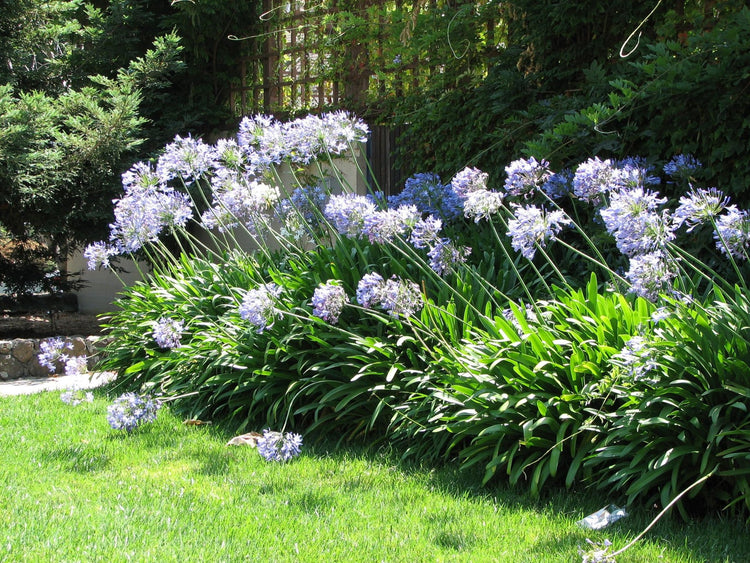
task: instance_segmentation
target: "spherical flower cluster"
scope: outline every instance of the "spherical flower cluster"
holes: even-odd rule
[[[312,299],[313,315],[333,324],[337,323],[342,310],[347,301],[346,293],[339,281],[333,280],[329,280],[324,284],[320,284],[314,292]]]
[[[516,160],[510,163],[505,169],[507,176],[504,187],[508,194],[519,197],[527,197],[547,182],[552,174],[549,168],[549,163],[545,160],[538,161],[533,157],[526,160],[522,159]]]
[[[632,336],[625,344],[622,350],[613,356],[611,360],[613,364],[620,366],[623,370],[625,375],[635,381],[641,380],[654,381],[649,375],[657,370],[659,365],[657,358],[657,349],[653,347],[649,341],[641,336]]]
[[[463,201],[464,216],[468,218],[473,218],[476,224],[483,219],[488,219],[499,211],[502,207],[504,193],[487,190],[476,190],[467,193]]]
[[[358,303],[364,307],[371,308],[377,305],[381,307],[393,317],[402,316],[406,317],[413,316],[423,305],[423,298],[418,285],[408,280],[399,279],[395,276],[386,281],[379,273],[371,273],[363,276],[358,285],[356,295]]]
[[[573,173],[568,169],[565,170],[551,174],[547,181],[542,185],[541,190],[550,198],[554,200],[558,200],[571,193]]]
[[[439,219],[448,222],[458,219],[463,215],[463,203],[450,184],[443,185],[439,176],[432,173],[418,173],[407,179],[403,189],[399,194],[388,196],[388,206],[393,208],[403,205],[414,205],[422,214],[434,216]]]
[[[118,253],[117,249],[101,241],[89,244],[85,248],[83,254],[87,261],[87,266],[89,270],[95,270],[100,266],[107,268],[110,266],[110,258],[117,255]]]
[[[483,191],[487,190],[487,182],[489,175],[473,167],[466,167],[452,178],[451,185],[454,191],[460,199],[465,199],[469,193],[476,191]]]
[[[239,308],[240,317],[257,327],[257,332],[261,333],[272,326],[276,318],[281,316],[281,312],[276,307],[276,301],[282,292],[282,288],[274,283],[268,283],[249,291],[245,296]]]
[[[716,222],[714,235],[717,249],[729,256],[739,259],[746,259],[748,254],[748,247],[750,247],[750,216],[746,210],[739,210],[734,204],[726,208],[726,212],[718,217]]]
[[[616,162],[617,173],[615,179],[616,184],[622,189],[630,189],[634,188],[660,184],[662,179],[652,173],[652,168],[643,158],[637,157],[628,157]]]
[[[576,197],[589,203],[596,204],[600,203],[602,195],[618,185],[617,174],[617,170],[613,164],[609,159],[602,161],[597,157],[589,159],[585,162],[578,165],[573,176],[573,192]]]
[[[630,268],[625,276],[631,283],[630,292],[634,293],[651,301],[655,301],[661,293],[672,293],[671,284],[677,274],[676,267],[669,257],[661,251],[656,251],[649,253],[637,255],[630,258]]]
[[[65,374],[69,376],[86,374],[88,371],[88,364],[87,357],[84,355],[80,356],[76,356],[70,357],[65,360]]]
[[[367,236],[370,242],[384,244],[390,242],[395,238],[404,235],[414,225],[421,219],[421,214],[414,205],[403,205],[395,209],[379,210],[372,213],[364,217],[362,228],[362,235]]]
[[[156,323],[152,333],[154,340],[161,349],[170,349],[179,347],[184,325],[182,321],[162,317]]]
[[[64,365],[70,357],[64,350],[73,350],[73,342],[67,341],[60,337],[56,337],[44,340],[40,344],[40,352],[37,357],[40,365],[47,368],[51,374],[55,372],[59,363]]]
[[[300,454],[302,445],[302,435],[289,432],[283,434],[269,429],[263,429],[263,436],[259,437],[257,441],[257,449],[259,454],[267,461],[287,462]]]
[[[442,228],[442,220],[431,215],[423,219],[419,220],[413,227],[409,236],[409,241],[416,249],[421,249],[430,247],[439,242],[440,238],[439,234]]]
[[[611,193],[609,207],[602,209],[600,213],[608,232],[614,236],[618,248],[624,255],[631,256],[656,250],[663,247],[665,243],[674,238],[674,233],[664,215],[656,212],[657,207],[665,202],[667,198],[658,198],[656,193],[637,187],[635,188],[618,190]]]
[[[147,396],[142,397],[133,392],[129,392],[118,397],[108,408],[107,420],[110,426],[116,430],[124,430],[128,432],[132,432],[141,424],[152,422],[156,419],[158,411],[161,407],[161,403]]]
[[[191,184],[207,172],[215,167],[215,151],[213,147],[206,144],[200,139],[194,139],[190,136],[184,137],[177,135],[173,142],[167,145],[164,152],[159,157],[156,168],[156,174],[161,182],[166,183],[175,178],[179,178],[187,185]]]
[[[706,222],[714,220],[729,204],[730,199],[719,190],[713,187],[706,189],[691,189],[687,195],[680,198],[678,207],[675,211],[673,217],[675,224],[675,228],[679,228],[683,223],[688,226],[687,232],[693,230],[697,226]]]
[[[442,238],[435,243],[428,253],[429,262],[430,268],[442,277],[456,271],[459,266],[465,263],[471,252],[471,248],[463,246],[456,246],[450,239]]]
[[[312,115],[289,122],[282,123],[271,117],[259,115],[244,118],[239,125],[238,142],[248,155],[251,163],[260,170],[287,160],[294,163],[307,164],[320,157],[335,156],[340,155],[350,150],[352,143],[367,141],[368,127],[360,120],[345,111],[338,111],[317,116]]]
[[[114,210],[115,222],[110,225],[110,239],[119,251],[134,252],[147,243],[155,241],[165,228],[183,227],[192,216],[192,205],[187,195],[176,191],[168,187],[161,186],[147,190],[131,189],[121,198],[116,200]]]
[[[347,193],[349,194],[332,195],[324,211],[324,215],[333,225],[339,233],[350,238],[356,238],[360,236],[365,223],[366,218],[377,211],[375,204],[366,197],[355,194]]]
[[[548,211],[533,205],[523,206],[517,204],[514,208],[514,218],[508,221],[508,234],[512,239],[511,244],[514,249],[521,252],[523,256],[529,259],[533,259],[538,245],[544,248],[549,241],[554,241],[563,227],[572,224],[572,220],[561,210]]]
[[[254,180],[249,182],[230,180],[214,188],[212,207],[204,212],[201,218],[203,225],[208,229],[217,228],[221,233],[237,227],[243,225],[252,233],[259,232],[258,226],[263,226],[268,222],[279,200],[279,192],[278,188]]]
[[[673,157],[663,168],[665,173],[673,177],[673,178],[686,180],[690,178],[702,165],[695,157],[689,154],[681,154]]]

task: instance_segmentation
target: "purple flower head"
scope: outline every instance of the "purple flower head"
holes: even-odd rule
[[[438,175],[431,173],[418,173],[407,179],[403,190],[398,194],[388,197],[388,206],[393,208],[403,205],[414,205],[422,214],[433,215],[447,222],[455,220],[462,216],[462,202],[450,184],[443,185]]]
[[[302,445],[302,436],[298,434],[289,432],[285,433],[271,431],[270,429],[263,429],[263,435],[257,441],[257,449],[259,454],[267,461],[287,462],[300,454]]]
[[[463,246],[459,247],[454,244],[450,239],[444,238],[437,241],[428,253],[429,262],[430,268],[442,277],[456,271],[458,267],[466,262],[468,256],[471,252],[471,248]]]
[[[589,159],[585,162],[578,165],[573,176],[573,192],[576,197],[584,201],[595,204],[600,203],[602,194],[605,193],[619,185],[618,172],[616,168],[609,159],[602,161],[597,157]]]
[[[110,258],[118,254],[117,249],[101,241],[87,245],[82,255],[87,259],[87,265],[89,270],[96,270],[100,265],[105,268],[110,267]]]
[[[716,222],[714,235],[717,249],[726,255],[739,259],[746,259],[750,242],[750,217],[746,210],[739,210],[734,204],[726,208],[725,213],[719,216]]]
[[[641,336],[632,336],[625,344],[622,350],[611,358],[612,363],[622,368],[625,376],[635,381],[641,380],[654,381],[654,379],[648,377],[650,373],[655,372],[658,368],[659,364],[657,360],[657,356],[658,350],[647,340]]]
[[[380,274],[373,272],[364,275],[359,282],[356,292],[356,297],[357,301],[362,307],[371,308],[381,302],[383,289],[385,285],[385,281]]]
[[[531,260],[535,255],[537,245],[544,248],[549,241],[554,241],[563,227],[572,224],[572,220],[562,211],[558,210],[548,211],[532,205],[526,206],[514,205],[514,218],[508,221],[508,234],[512,239],[511,245],[516,251],[520,251],[524,257]]]
[[[137,192],[149,192],[155,190],[161,183],[158,176],[150,164],[143,162],[138,162],[132,166],[129,170],[122,174],[122,185],[126,193]]]
[[[64,350],[73,350],[73,343],[60,337],[57,337],[44,340],[40,344],[40,352],[37,357],[40,365],[47,368],[51,374],[55,372],[59,364],[65,364],[70,357]]]
[[[414,247],[418,249],[426,248],[432,246],[440,240],[439,234],[442,228],[442,221],[431,215],[417,222],[410,233],[409,240]]]
[[[107,420],[111,427],[116,430],[123,430],[130,432],[136,429],[140,424],[153,422],[156,419],[158,411],[161,407],[161,403],[147,396],[141,397],[134,393],[130,392],[118,397],[108,408]]]
[[[616,167],[618,171],[616,181],[620,188],[628,189],[639,188],[643,188],[650,185],[656,185],[661,183],[661,179],[652,173],[652,167],[642,157],[629,157],[616,162]]]
[[[85,392],[79,389],[73,389],[64,392],[60,394],[61,401],[72,406],[76,406],[84,402],[92,403],[94,398],[92,392]]]
[[[84,354],[84,356],[75,356],[67,358],[65,362],[65,375],[72,376],[78,375],[82,375],[88,373],[88,365],[87,358]]]
[[[257,327],[257,332],[261,333],[266,329],[272,326],[276,317],[281,317],[281,312],[276,306],[276,302],[283,289],[275,283],[269,283],[248,291],[243,300],[239,308],[239,313],[241,318],[248,321]]]
[[[520,159],[511,162],[505,169],[507,176],[504,187],[508,194],[519,197],[527,197],[547,182],[552,175],[552,173],[549,168],[549,163],[545,160],[537,161],[533,156],[526,160]]]
[[[502,208],[504,193],[487,190],[476,190],[468,193],[465,198],[463,207],[465,217],[469,218],[473,218],[475,223],[479,223],[483,218],[488,220]]]
[[[546,193],[548,197],[554,200],[560,199],[567,195],[569,195],[572,189],[572,183],[573,173],[568,169],[555,173],[554,172],[541,187],[542,191]]]
[[[205,211],[200,219],[207,229],[218,228],[222,233],[243,224],[254,234],[257,230],[257,225],[263,226],[268,222],[279,198],[279,189],[258,181],[245,182],[230,180],[222,184],[214,187],[212,202],[213,207]]]
[[[152,334],[154,340],[159,347],[163,349],[170,349],[179,347],[184,325],[183,321],[162,317],[155,324]]]
[[[313,314],[327,322],[333,324],[337,323],[342,310],[347,301],[346,293],[339,281],[333,280],[329,280],[324,284],[320,284],[316,289],[312,298]]]
[[[393,277],[385,282],[381,292],[380,303],[381,307],[385,310],[393,317],[403,316],[408,317],[412,316],[423,307],[423,298],[419,286],[415,283],[408,280],[404,280]]]
[[[246,154],[234,139],[219,139],[213,149],[213,156],[212,161],[214,174],[221,178],[229,177],[238,178],[254,175],[254,170],[250,164]]]
[[[276,209],[276,214],[282,223],[282,234],[286,237],[298,240],[310,235],[320,227],[323,217],[322,213],[328,201],[328,196],[321,186],[305,186],[296,188],[290,196],[280,201]]]
[[[455,175],[451,181],[451,186],[460,199],[465,199],[469,193],[480,190],[484,191],[487,190],[487,182],[489,175],[473,167],[467,167]]]
[[[673,157],[664,167],[664,172],[675,179],[686,180],[690,179],[694,173],[702,167],[702,164],[691,155],[689,154],[681,154]]]
[[[368,237],[370,242],[383,244],[390,242],[395,238],[405,234],[409,228],[416,224],[421,219],[421,215],[415,206],[411,205],[402,205],[396,209],[392,209],[376,211],[367,215],[364,219],[364,223],[362,229],[362,234]]]
[[[655,301],[661,293],[672,293],[671,285],[677,273],[674,263],[661,251],[648,253],[630,257],[630,268],[625,276],[631,283],[630,292],[634,293],[651,301]]]
[[[615,237],[617,247],[623,254],[630,256],[653,251],[664,246],[668,241],[674,239],[674,233],[665,219],[666,215],[656,213],[655,210],[666,201],[666,198],[658,198],[656,193],[637,186],[637,188],[619,190],[611,193],[610,206],[601,210],[600,214],[605,224],[607,231]]]
[[[348,194],[332,195],[324,211],[324,215],[333,225],[339,234],[354,238],[361,236],[367,217],[377,211],[375,204],[371,202],[367,197],[349,193]]]
[[[132,191],[115,201],[114,216],[116,221],[110,225],[110,239],[118,249],[127,252],[134,252],[147,243],[155,241],[165,228],[176,228],[183,227],[192,216],[192,205],[188,196],[167,187],[161,186],[150,191]]]
[[[173,142],[167,145],[164,152],[157,161],[156,174],[162,183],[166,183],[175,178],[180,178],[187,186],[216,166],[214,149],[199,139],[194,139],[190,136],[184,138],[177,135]]]
[[[687,196],[680,197],[680,203],[674,214],[675,228],[679,228],[683,223],[688,225],[687,231],[689,232],[699,225],[712,220],[722,212],[729,204],[730,198],[716,188],[710,188],[706,189],[691,189]]]

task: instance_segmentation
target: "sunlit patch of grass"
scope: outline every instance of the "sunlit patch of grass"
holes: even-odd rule
[[[0,399],[0,493],[0,560],[17,561],[125,560],[204,561],[266,560],[271,561],[575,561],[587,537],[599,542],[608,537],[617,547],[627,544],[654,516],[645,510],[632,510],[632,516],[599,533],[576,528],[575,521],[609,501],[578,493],[557,492],[535,501],[512,489],[483,489],[475,475],[458,473],[453,467],[435,468],[402,465],[395,454],[358,447],[333,448],[324,442],[306,444],[300,457],[287,464],[267,463],[250,447],[226,447],[229,436],[219,427],[189,427],[164,408],[155,423],[127,434],[109,429],[105,417],[108,399],[99,393],[93,403],[70,408],[52,394]],[[739,521],[711,519],[688,525],[675,520],[660,522],[645,540],[618,558],[620,562],[750,561],[750,547],[742,540],[747,531]]]

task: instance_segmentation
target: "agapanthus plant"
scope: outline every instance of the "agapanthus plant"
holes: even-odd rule
[[[155,421],[158,412],[162,405],[160,401],[147,396],[140,396],[132,391],[119,396],[108,408],[107,415],[107,421],[112,428],[116,430],[124,430],[127,432],[131,432],[141,425]]]
[[[60,365],[64,365],[71,356],[65,350],[73,351],[73,345],[71,341],[58,337],[43,340],[40,344],[40,351],[37,357],[40,365],[48,369],[50,373],[55,373]]]
[[[300,434],[289,432],[283,433],[264,429],[262,436],[257,439],[257,451],[266,461],[287,462],[300,454],[303,440]]]

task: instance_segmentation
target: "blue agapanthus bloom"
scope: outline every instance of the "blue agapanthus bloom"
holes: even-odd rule
[[[630,292],[634,293],[651,301],[655,301],[663,293],[672,293],[672,282],[677,275],[676,266],[662,250],[630,257],[630,267],[625,276],[631,283]]]
[[[156,419],[158,411],[161,407],[161,402],[148,396],[140,396],[133,392],[129,392],[120,396],[108,407],[107,420],[111,427],[116,430],[124,430],[130,433],[142,424],[152,422]]]
[[[716,245],[717,249],[726,255],[739,259],[747,259],[750,246],[750,212],[738,209],[735,205],[730,205],[725,211],[716,221],[714,237],[716,240]]]
[[[544,248],[548,242],[555,240],[558,233],[566,226],[572,224],[572,220],[561,210],[548,211],[533,205],[524,206],[516,205],[513,212],[514,218],[508,221],[508,235],[512,240],[512,247],[526,258],[532,260],[538,246]]]
[[[728,207],[730,198],[716,188],[709,188],[705,189],[693,189],[685,196],[680,197],[678,208],[674,212],[673,218],[675,222],[675,228],[679,228],[683,223],[688,226],[687,231],[689,232],[699,225],[714,220],[722,211]]]
[[[364,275],[359,282],[356,292],[356,298],[358,303],[363,307],[370,308],[380,303],[385,282],[384,278],[376,272],[372,272]]]
[[[315,290],[312,298],[313,314],[314,315],[332,324],[336,324],[343,308],[347,301],[346,293],[339,281],[333,280],[329,280],[324,284],[320,284]]]
[[[257,449],[259,454],[267,461],[287,462],[300,454],[303,440],[300,434],[289,432],[284,433],[272,431],[269,429],[263,429],[263,436],[259,437],[257,441]]]
[[[183,321],[163,317],[158,320],[155,325],[152,334],[154,340],[160,348],[167,349],[171,349],[180,346],[180,342],[184,326]]]
[[[73,343],[60,337],[56,337],[44,340],[40,344],[40,352],[37,357],[40,365],[47,368],[52,374],[56,371],[58,363],[64,364],[70,357],[64,350],[73,350]]]
[[[504,187],[508,194],[519,197],[532,195],[534,191],[542,186],[548,181],[552,174],[549,168],[549,163],[545,160],[537,161],[533,156],[528,159],[519,159],[512,162],[505,168],[507,176]]]
[[[465,263],[471,252],[471,248],[464,246],[458,246],[447,238],[443,238],[436,241],[428,253],[429,262],[430,268],[442,277],[456,271],[459,266]]]
[[[367,217],[377,211],[375,204],[367,197],[355,194],[347,193],[349,194],[339,194],[331,196],[325,208],[324,213],[325,217],[332,223],[337,232],[350,238],[356,238],[362,235],[362,231]]]
[[[420,213],[433,216],[447,222],[459,219],[463,213],[461,200],[450,184],[444,185],[438,175],[433,173],[417,173],[406,180],[403,190],[398,194],[388,197],[388,206],[393,208],[403,205],[414,205]]]
[[[664,172],[668,175],[676,179],[688,179],[698,170],[702,167],[702,163],[696,159],[693,155],[687,154],[681,154],[673,157],[664,167]]]
[[[276,308],[276,301],[283,289],[275,283],[269,283],[249,291],[244,297],[239,309],[240,317],[248,321],[257,327],[257,332],[261,333],[268,328],[272,326],[276,318],[281,316],[281,312]]]
[[[618,190],[611,193],[609,206],[601,210],[600,214],[605,224],[607,231],[614,236],[619,250],[627,256],[650,252],[661,248],[675,236],[672,227],[665,214],[656,212],[657,208],[666,202],[666,198],[659,198],[657,193],[640,187]]]

